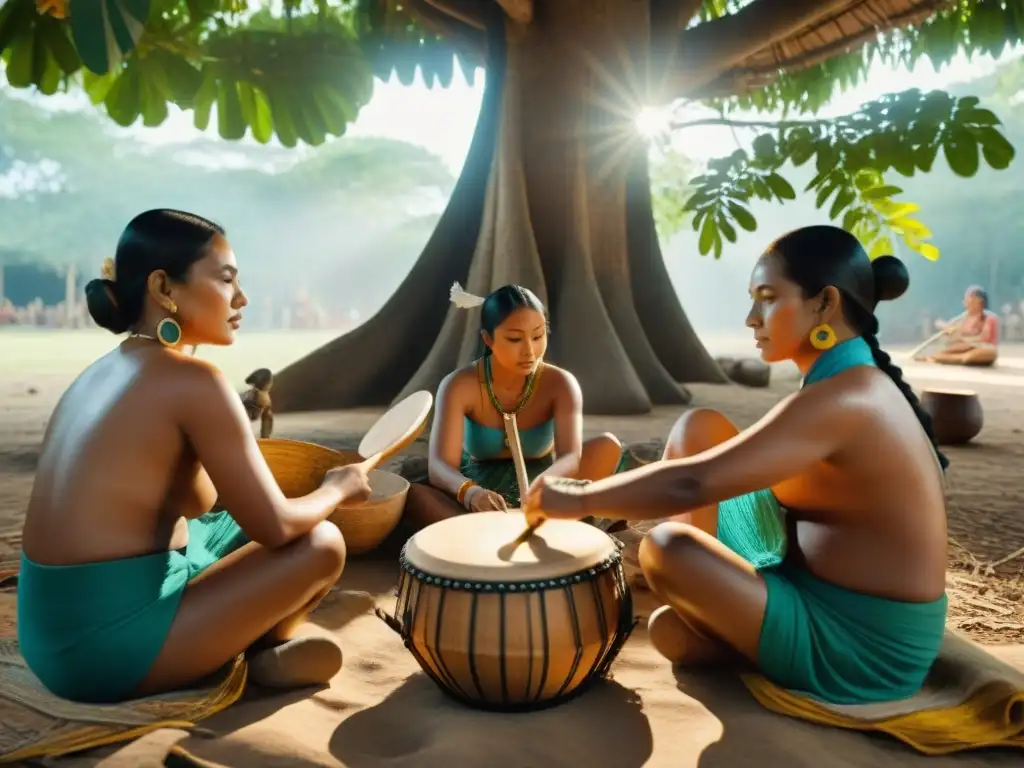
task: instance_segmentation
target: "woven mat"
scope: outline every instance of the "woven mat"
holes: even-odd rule
[[[246,666],[241,655],[226,668],[219,683],[212,687],[149,697],[121,704],[107,705],[81,704],[64,700],[49,693],[27,667],[19,652],[16,638],[0,638],[0,763],[12,763],[27,759],[62,755],[111,743],[130,740],[160,728],[189,728],[195,723],[220,711],[236,701],[242,694],[246,680]]]

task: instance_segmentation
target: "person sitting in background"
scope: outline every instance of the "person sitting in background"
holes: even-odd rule
[[[980,286],[972,286],[967,289],[964,298],[965,313],[960,318],[940,325],[949,337],[945,347],[940,351],[925,357],[925,361],[948,365],[983,366],[992,366],[997,361],[997,350],[1000,333],[998,315],[988,309],[989,302],[987,292]]]
[[[607,433],[584,442],[582,392],[573,374],[543,361],[548,341],[548,320],[545,306],[532,291],[517,285],[503,285],[485,298],[466,293],[456,284],[452,290],[452,302],[465,309],[480,308],[480,344],[478,360],[445,376],[438,389],[429,445],[427,482],[413,482],[406,505],[406,525],[415,530],[466,511],[477,512],[520,507],[520,490],[504,427],[504,414],[515,414],[528,479],[532,481],[551,467],[554,457],[573,456],[579,460],[575,478],[594,480],[610,475],[621,465],[623,453],[618,439]]]
[[[249,680],[271,686],[324,684],[341,668],[342,651],[331,638],[298,634],[307,615],[338,580],[347,557],[343,536],[327,518],[343,500],[365,498],[370,490],[366,471],[358,464],[329,471],[320,488],[301,498],[286,499],[275,481],[252,434],[243,403],[220,370],[181,351],[197,344],[232,345],[248,300],[239,284],[236,259],[221,227],[197,216],[173,210],[152,210],[135,217],[126,228],[102,278],[86,285],[88,310],[99,326],[128,338],[90,366],[72,383],[57,405],[46,430],[25,521],[17,603],[19,648],[30,670],[54,695],[81,702],[115,702],[191,686],[249,649]],[[216,500],[232,513],[211,511]]]

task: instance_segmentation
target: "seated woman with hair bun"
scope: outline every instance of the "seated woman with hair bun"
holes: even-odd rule
[[[543,478],[532,486],[526,507],[528,517],[578,518],[592,514],[638,521],[675,517],[653,528],[640,544],[639,561],[649,587],[666,604],[651,615],[648,632],[654,647],[674,663],[697,664],[737,657],[755,665],[774,683],[830,703],[853,704],[904,699],[917,693],[938,653],[945,627],[946,515],[943,472],[948,463],[935,444],[931,424],[899,370],[878,344],[877,302],[902,296],[910,281],[903,263],[891,256],[870,260],[856,237],[834,226],[814,226],[792,231],[770,245],[753,270],[750,282],[751,308],[746,321],[766,362],[792,360],[803,374],[802,386],[753,426],[741,432],[722,413],[700,408],[685,413],[671,431],[664,461],[576,488]]]
[[[47,426],[25,522],[17,605],[18,644],[29,668],[52,693],[68,700],[111,702],[188,687],[249,650],[249,679],[270,686],[297,686],[325,683],[341,668],[342,650],[329,638],[296,634],[308,614],[339,578],[347,553],[339,529],[325,519],[342,500],[363,498],[370,492],[366,472],[357,465],[329,471],[319,489],[298,499],[285,499],[260,453],[239,395],[216,368],[181,351],[199,344],[231,345],[248,299],[239,284],[237,261],[221,227],[197,216],[172,210],[152,210],[135,217],[126,227],[105,276],[86,285],[87,309],[99,325],[117,334],[128,334],[121,344],[88,367],[63,394]],[[216,499],[230,512],[210,512]]]
[[[452,287],[452,302],[466,310],[480,310],[480,344],[478,360],[447,375],[439,386],[430,438],[427,482],[414,483],[410,489],[406,509],[406,523],[416,530],[457,514],[520,507],[520,492],[504,428],[504,414],[515,413],[527,475],[531,481],[546,472],[557,472],[563,463],[572,469],[561,473],[582,480],[595,480],[616,472],[624,458],[618,439],[607,433],[584,442],[582,394],[574,375],[543,360],[548,340],[548,320],[545,306],[531,290],[515,285],[503,285],[484,298],[465,293],[457,284]],[[560,466],[552,466],[557,455]]]

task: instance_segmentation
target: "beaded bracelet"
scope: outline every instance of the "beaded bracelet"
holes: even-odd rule
[[[466,479],[460,486],[456,495],[457,500],[460,505],[464,505],[464,499],[465,495],[470,488],[475,485],[474,481]]]

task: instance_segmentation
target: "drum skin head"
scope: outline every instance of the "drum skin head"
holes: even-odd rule
[[[360,442],[358,452],[365,459],[380,454],[390,455],[400,450],[416,438],[424,426],[433,404],[433,396],[424,389],[413,393],[392,407],[376,421]]]
[[[529,581],[561,577],[592,568],[618,553],[614,540],[598,528],[578,521],[548,519],[525,543],[513,545],[527,526],[525,515],[517,509],[506,512],[485,512],[464,514],[435,523],[415,534],[406,544],[405,557],[408,564],[435,576],[467,581]]]

